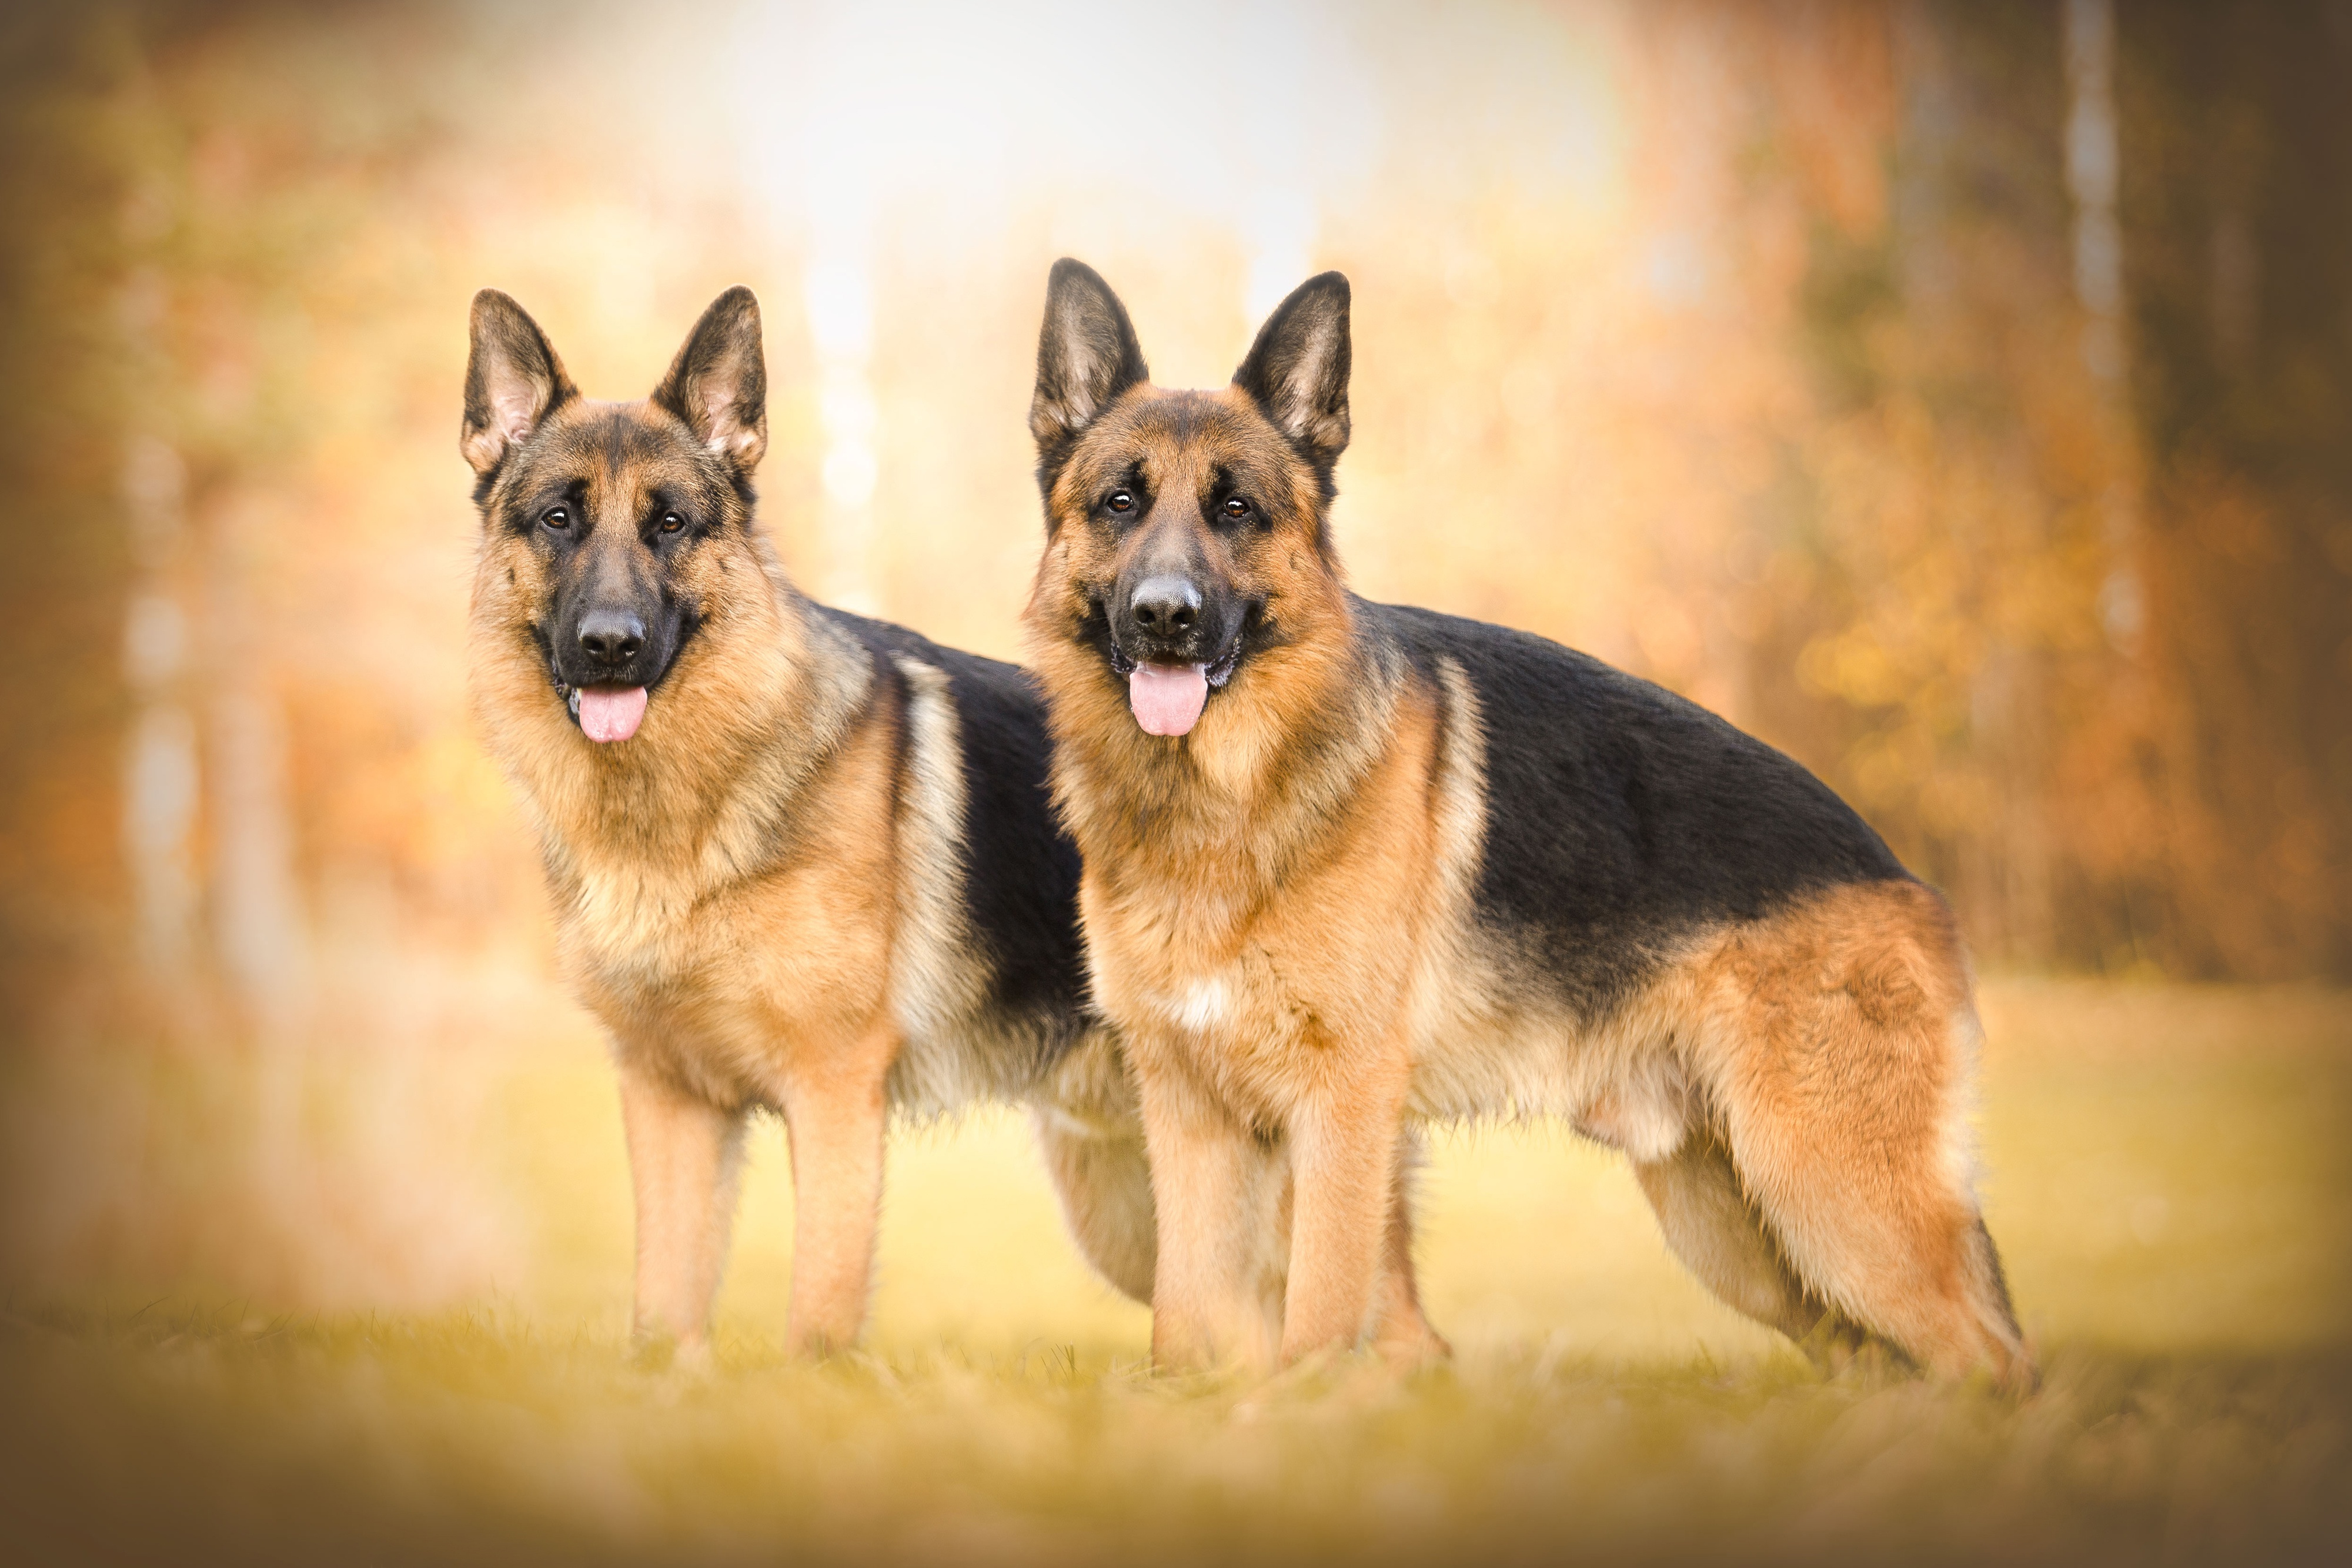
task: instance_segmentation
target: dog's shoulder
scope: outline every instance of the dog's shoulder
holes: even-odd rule
[[[1051,750],[1042,698],[1029,672],[1017,665],[942,645],[904,626],[821,606],[814,611],[908,681],[908,669],[934,672],[952,716],[961,795],[960,842],[964,903],[972,936],[986,946],[995,965],[999,1005],[1018,1009],[1076,1010],[1082,988],[1075,907],[1080,868],[1078,852],[1054,815],[1048,784]]]

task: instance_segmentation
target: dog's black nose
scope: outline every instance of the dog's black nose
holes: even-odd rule
[[[631,612],[616,611],[593,611],[583,617],[577,635],[581,648],[591,661],[609,668],[625,664],[639,652],[645,642],[645,628],[640,619]]]
[[[1130,611],[1139,630],[1150,636],[1178,638],[1190,632],[1199,618],[1201,593],[1188,580],[1174,576],[1157,576],[1139,583],[1131,597]]]

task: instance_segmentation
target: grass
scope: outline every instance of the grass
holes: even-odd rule
[[[2033,1400],[1859,1375],[1823,1383],[1789,1349],[1717,1306],[1667,1259],[1629,1177],[1611,1157],[1538,1127],[1442,1137],[1428,1178],[1425,1271],[1433,1312],[1462,1352],[1454,1365],[1405,1380],[1349,1360],[1259,1383],[1149,1377],[1146,1315],[1087,1278],[1069,1253],[1018,1123],[992,1115],[898,1140],[870,1348],[818,1366],[788,1362],[776,1349],[789,1258],[789,1191],[778,1134],[760,1135],[709,1377],[629,1366],[622,1352],[628,1247],[626,1192],[610,1082],[587,1049],[541,1050],[475,1069],[471,1114],[410,1172],[457,1160],[468,1177],[422,1189],[471,1199],[447,1233],[499,1239],[454,1304],[404,1311],[302,1310],[229,1293],[230,1265],[164,1278],[18,1288],[0,1330],[0,1518],[23,1561],[1145,1561],[1299,1559],[2182,1562],[2318,1560],[2340,1553],[2352,1484],[2352,1337],[2347,1334],[2352,999],[2336,994],[2009,983],[1990,989],[1985,1128],[1989,1213],[2050,1375]]]

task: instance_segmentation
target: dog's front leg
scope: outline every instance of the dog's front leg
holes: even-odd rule
[[[1390,1245],[1408,1065],[1400,1052],[1384,1052],[1379,1060],[1343,1064],[1292,1111],[1289,1125],[1296,1184],[1288,1287],[1280,1353],[1285,1365],[1324,1348],[1350,1348],[1364,1334]]]
[[[1135,1071],[1150,1166],[1158,1242],[1152,1303],[1154,1363],[1162,1372],[1202,1369],[1231,1362],[1270,1370],[1279,1345],[1280,1256],[1267,1252],[1278,1238],[1286,1175],[1282,1161],[1201,1086],[1182,1064],[1160,1061]]]
[[[883,1177],[887,1075],[900,1042],[894,1026],[877,1025],[844,1051],[792,1075],[783,1095],[795,1194],[794,1246],[787,1329],[788,1348],[795,1354],[824,1354],[855,1343],[866,1318]]]
[[[636,1255],[633,1337],[641,1346],[669,1341],[689,1359],[707,1360],[710,1312],[728,1249],[744,1116],[682,1092],[666,1081],[625,1062],[620,1071],[621,1098],[635,1207]]]

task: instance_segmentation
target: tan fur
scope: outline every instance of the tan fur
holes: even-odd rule
[[[1648,986],[1600,1028],[1513,1011],[1483,988],[1474,964],[1443,998],[1417,1066],[1415,1111],[1428,1115],[1556,1114],[1629,1155],[1672,1246],[1719,1297],[1833,1360],[1864,1331],[1946,1375],[1986,1364],[2009,1382],[2031,1382],[2032,1371],[1977,1213],[1968,1119],[1977,1030],[1966,959],[1943,901],[1915,883],[1882,883],[1833,889],[1765,920],[1693,934]],[[1482,970],[1496,974],[1510,957],[1495,954]]]
[[[1058,636],[1031,639],[1041,678],[1056,696],[1057,795],[1088,859],[1081,902],[1099,1004],[1117,1019],[1138,1076],[1160,1218],[1160,1269],[1154,1298],[1156,1353],[1178,1364],[1232,1356],[1260,1363],[1369,1330],[1391,1353],[1415,1356],[1444,1350],[1422,1317],[1412,1274],[1399,1128],[1410,1063],[1397,1019],[1417,964],[1439,835],[1425,807],[1436,708],[1392,670],[1360,670],[1345,596],[1302,540],[1279,552],[1260,589],[1288,642],[1249,669],[1209,708],[1179,756],[1139,729],[1093,656]],[[1162,444],[1155,484],[1180,492],[1192,465],[1282,466],[1282,459],[1249,444],[1234,392],[1171,394],[1199,402],[1209,435],[1198,445]],[[1069,559],[1086,541],[1060,529],[1043,566],[1031,624],[1058,623],[1074,607],[1054,601],[1088,575]],[[1360,1129],[1385,1124],[1392,1130],[1369,1149]]]
[[[763,1105],[782,1113],[789,1132],[797,1207],[787,1343],[814,1353],[854,1342],[866,1316],[888,1111],[935,1114],[987,1096],[1039,1103],[1051,1116],[1061,1083],[1025,1080],[1052,1052],[1017,1032],[1049,1025],[992,1017],[962,915],[964,773],[944,674],[911,658],[895,661],[896,679],[796,595],[735,492],[730,523],[700,538],[676,568],[700,622],[652,695],[634,738],[601,747],[583,736],[551,685],[547,654],[533,636],[551,593],[541,553],[497,518],[508,442],[562,452],[583,517],[608,520],[580,542],[616,570],[650,570],[635,518],[691,482],[697,457],[673,413],[656,404],[559,403],[537,428],[491,398],[496,427],[468,422],[467,452],[494,480],[471,605],[472,694],[486,735],[538,829],[567,977],[609,1032],[619,1071],[638,1219],[635,1333],[703,1357],[731,1222],[735,1165],[746,1116]],[[1059,1137],[1065,1204],[1108,1217],[1081,1241],[1116,1270],[1141,1231],[1149,1290],[1150,1199],[1131,1102],[1098,1092],[1096,1120]],[[764,420],[707,388],[712,451],[748,467],[764,442]],[[1078,1049],[1098,1077],[1117,1074],[1117,1051],[1100,1036]]]
[[[2017,1382],[2032,1376],[1970,1191],[1966,1096],[1974,1032],[1966,962],[1940,899],[1908,882],[1842,888],[1751,925],[1690,932],[1646,990],[1595,1026],[1542,1012],[1509,977],[1541,959],[1512,951],[1473,919],[1472,896],[1484,835],[1483,714],[1459,669],[1422,674],[1359,628],[1327,548],[1313,476],[1238,393],[1166,392],[1134,386],[1080,440],[1048,498],[1050,536],[1026,618],[1029,656],[1047,692],[1056,743],[1056,795],[1086,859],[1081,902],[1099,1003],[1118,1027],[1134,1069],[1160,1214],[1154,1354],[1169,1364],[1288,1359],[1415,1325],[1401,1151],[1411,1119],[1553,1113],[1627,1151],[1675,1248],[1725,1300],[1833,1359],[1871,1333],[1942,1374],[1984,1365]],[[1197,549],[1263,612],[1268,630],[1181,740],[1146,735],[1083,627],[1091,604],[1151,529],[1195,528]],[[1264,538],[1211,531],[1183,502],[1209,466],[1287,470],[1288,502]],[[1129,537],[1087,524],[1096,449],[1140,463],[1158,510]],[[1287,1277],[1278,1334],[1265,1322],[1266,1277]]]
[[[798,1238],[788,1340],[803,1350],[850,1343],[864,1319],[874,1205],[878,1202],[886,1083],[900,1046],[887,981],[898,910],[892,706],[872,701],[867,661],[799,615],[767,550],[707,551],[700,598],[710,608],[632,743],[600,747],[583,739],[549,693],[544,660],[527,630],[541,588],[531,552],[490,537],[478,575],[474,619],[477,706],[540,829],[566,973],[611,1032],[623,1079],[640,1207],[638,1330],[693,1345],[704,1337],[725,1243],[723,1165],[705,1151],[734,1143],[752,1105],[780,1106],[793,1134]]]

